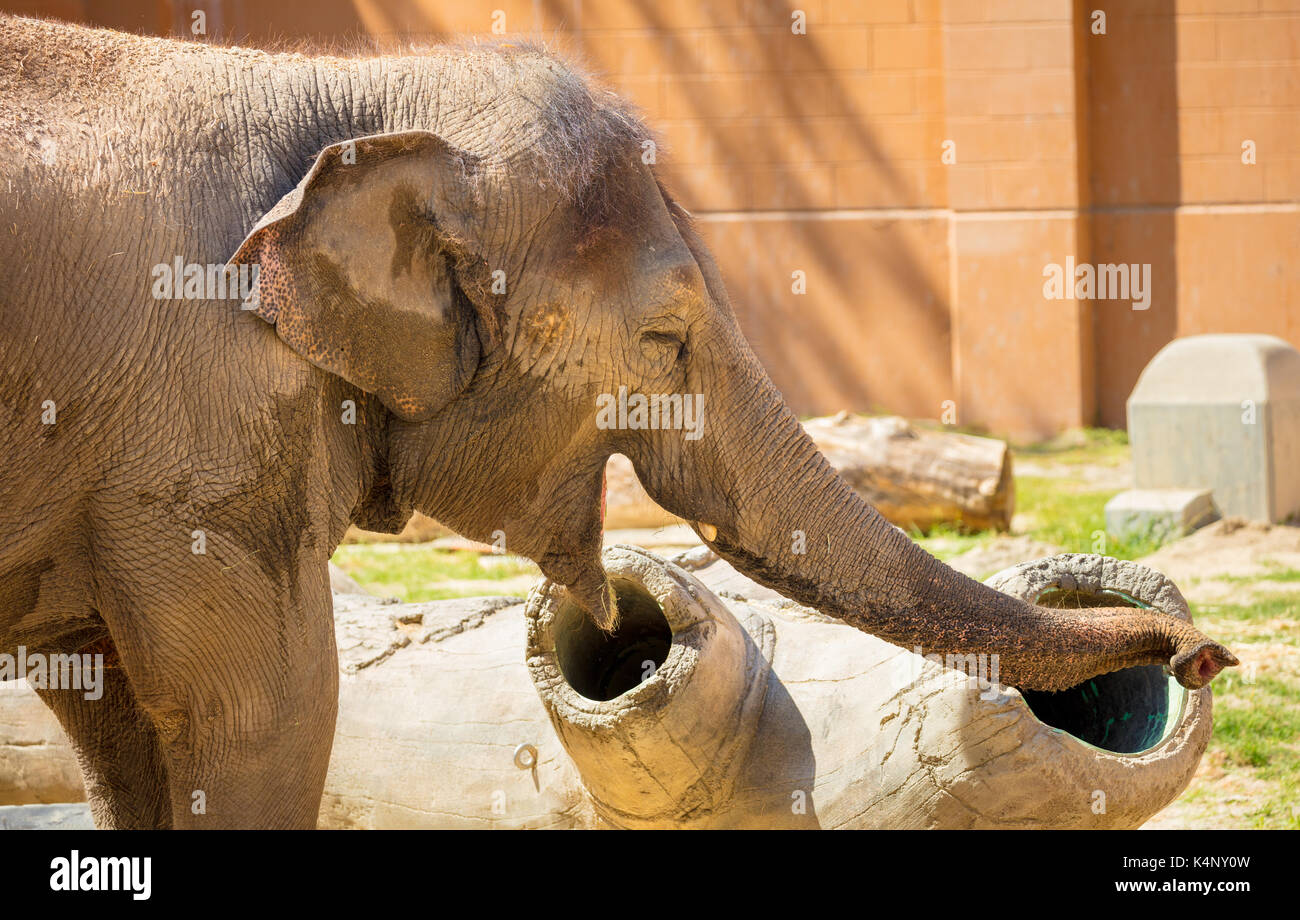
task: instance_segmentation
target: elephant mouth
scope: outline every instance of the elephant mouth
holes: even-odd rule
[[[1136,755],[1156,747],[1170,737],[1181,722],[1188,694],[1162,664],[1126,668],[1101,675],[1060,691],[1019,690],[1035,718],[1049,727],[1065,732],[1088,745],[1111,753]],[[1048,607],[1067,608],[1128,606],[1146,609],[1150,606],[1119,591],[1109,590],[1086,592],[1053,588],[1039,594],[1035,603]]]

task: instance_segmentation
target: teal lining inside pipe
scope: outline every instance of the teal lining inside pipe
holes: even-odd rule
[[[1171,735],[1181,719],[1186,692],[1162,665],[1146,665],[1104,674],[1059,692],[1021,690],[1030,711],[1043,723],[1068,733],[1089,745],[1112,753],[1137,754],[1155,747]],[[1084,593],[1053,588],[1042,593],[1035,601],[1042,606],[1061,608],[1120,606],[1150,609],[1148,605],[1119,591],[1105,590],[1095,593]]]

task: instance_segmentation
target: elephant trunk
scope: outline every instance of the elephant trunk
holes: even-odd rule
[[[690,442],[662,431],[633,445],[628,452],[648,493],[664,507],[689,521],[712,548],[754,580],[898,646],[927,655],[996,655],[1000,683],[1035,690],[1065,689],[1100,674],[1136,665],[1168,663],[1182,686],[1199,689],[1236,658],[1188,624],[1156,613],[1128,608],[1053,610],[1013,598],[962,575],[925,552],[853,491],[818,451],[733,326],[724,346],[696,356],[695,375],[708,383],[709,404],[702,438]]]

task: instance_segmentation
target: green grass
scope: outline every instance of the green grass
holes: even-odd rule
[[[1135,559],[1152,553],[1170,540],[1173,535],[1153,530],[1137,534],[1117,535],[1105,532],[1105,505],[1119,490],[1095,490],[1069,478],[1018,476],[1016,480],[1017,511],[1024,516],[1027,533],[1035,538],[1062,547],[1063,552],[1098,553],[1122,559]]]
[[[1223,581],[1233,583],[1242,583],[1255,582],[1259,580],[1265,580],[1271,582],[1300,582],[1300,571],[1288,569],[1274,560],[1265,559],[1260,561],[1267,571],[1263,574],[1256,576],[1234,576],[1226,575],[1217,577]]]
[[[1293,787],[1300,774],[1296,767],[1298,761],[1296,745],[1300,734],[1300,708],[1296,704],[1296,688],[1295,683],[1261,675],[1252,681],[1238,679],[1225,681],[1217,687],[1215,744],[1227,753],[1229,763],[1265,769],[1270,779],[1285,773],[1291,776]]]
[[[1128,438],[1125,431],[1100,428],[1082,428],[1069,430],[1047,441],[1028,443],[1013,443],[1013,452],[1020,457],[1049,460],[1054,464],[1069,465],[1081,465],[1085,464],[1115,466],[1128,462],[1129,458]]]
[[[970,533],[946,524],[931,528],[927,533],[913,528],[908,535],[935,557],[945,561],[959,554],[988,542],[991,537],[987,532]]]
[[[1264,595],[1246,604],[1192,605],[1198,625],[1234,650],[1244,662],[1242,667],[1228,670],[1214,682],[1214,730],[1207,755],[1222,762],[1224,771],[1251,779],[1247,820],[1252,827],[1300,829],[1300,669],[1300,660],[1295,649],[1300,631],[1300,596],[1289,592]],[[1215,782],[1196,783],[1184,799],[1193,806],[1210,807],[1225,794]],[[1261,576],[1261,580],[1300,582],[1300,571],[1284,570]],[[1274,658],[1260,656],[1271,646]],[[1276,654],[1279,645],[1287,648],[1280,656]],[[1234,582],[1252,580],[1233,578]]]
[[[1083,479],[1051,476],[1016,475],[1016,533],[1059,548],[1061,552],[1098,553],[1122,559],[1136,559],[1154,552],[1172,539],[1173,535],[1156,530],[1120,535],[1105,532],[1105,504],[1120,491],[1113,489],[1098,490]],[[953,528],[941,526],[927,533],[913,532],[911,536],[931,553],[944,560],[990,541],[996,536],[990,533],[965,534]]]
[[[1046,442],[1014,445],[1014,457],[1025,460],[1032,470],[1048,465],[1063,475],[1016,474],[1015,481],[1016,520],[1017,534],[1060,547],[1062,552],[1099,553],[1123,559],[1135,559],[1154,552],[1170,540],[1171,535],[1154,531],[1121,536],[1105,533],[1104,507],[1118,489],[1098,489],[1084,474],[1083,467],[1118,467],[1129,462],[1128,435],[1124,432],[1092,428],[1069,431]],[[994,534],[965,534],[953,528],[943,527],[924,533],[915,532],[910,535],[928,551],[944,560],[994,539]],[[1076,475],[1070,475],[1071,467],[1080,468]]]
[[[513,585],[494,586],[490,584],[523,575],[539,577],[538,568],[529,560],[511,556],[487,556],[471,550],[437,549],[428,544],[379,543],[375,544],[351,544],[339,547],[333,558],[334,563],[374,595],[395,596],[406,602],[414,602],[490,594],[523,596],[527,590]],[[482,586],[450,584],[459,581],[485,581]]]
[[[1194,617],[1203,617],[1216,628],[1221,624],[1230,637],[1252,642],[1269,642],[1294,643],[1300,640],[1300,616],[1300,595],[1287,592],[1264,594],[1245,604],[1217,604],[1193,605]],[[1243,580],[1233,577],[1231,581],[1239,583]],[[1300,658],[1295,666],[1300,667]]]

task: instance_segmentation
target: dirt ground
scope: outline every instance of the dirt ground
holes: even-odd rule
[[[1227,518],[1211,524],[1183,539],[1170,544],[1139,561],[1171,577],[1190,601],[1209,604],[1240,596],[1243,589],[1242,579],[1251,579],[1243,584],[1247,590],[1256,593],[1298,589],[1295,585],[1267,579],[1268,573],[1281,570],[1300,570],[1300,527],[1266,524]]]
[[[1020,563],[1061,553],[1061,547],[1038,540],[1028,535],[1009,535],[1005,534],[946,559],[947,564],[973,578],[982,580],[990,575]]]

